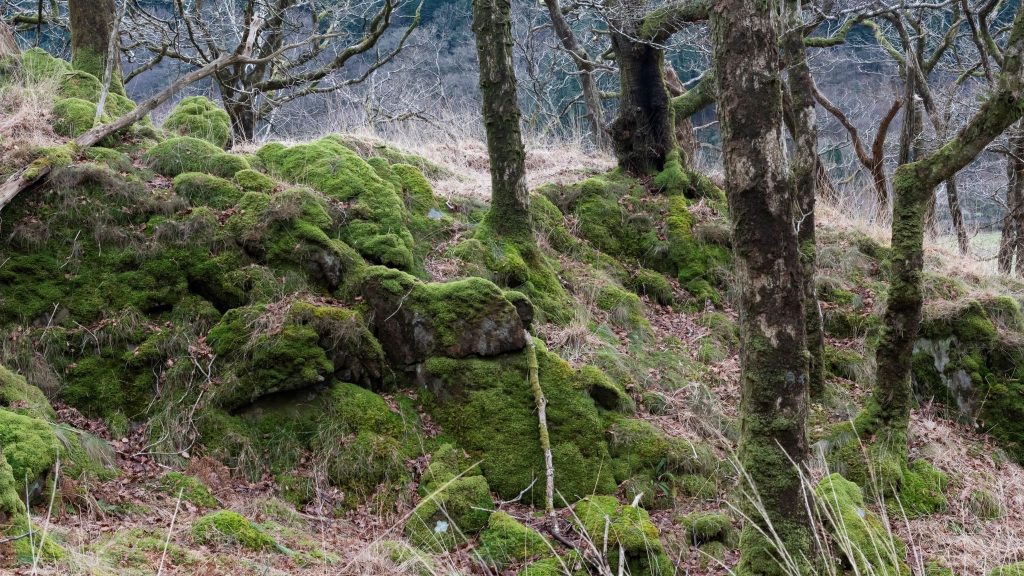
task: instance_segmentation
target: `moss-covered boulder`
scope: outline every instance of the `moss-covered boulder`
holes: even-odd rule
[[[219,210],[223,210],[235,205],[241,197],[242,193],[237,186],[228,180],[200,172],[186,172],[175,177],[173,181],[173,188],[176,193],[186,199],[194,206],[208,206]]]
[[[673,574],[674,568],[662,547],[659,530],[651,521],[647,512],[641,508],[620,504],[614,496],[590,496],[574,506],[576,528],[599,549],[604,549],[604,534],[608,535],[607,549],[609,566],[619,566],[620,554],[624,555],[624,562],[630,574],[641,576],[656,576]]]
[[[221,149],[205,140],[187,136],[167,139],[153,147],[145,154],[144,159],[148,166],[164,176],[173,177],[186,172],[201,172],[224,178],[232,178],[238,171],[250,168],[248,162],[242,157],[226,153]]]
[[[164,123],[163,128],[182,136],[189,136],[205,140],[222,149],[226,147],[230,140],[230,120],[227,113],[214,102],[203,96],[193,96],[182,99],[175,107]]]
[[[890,509],[895,513],[896,517],[904,516],[911,518],[923,517],[943,512],[947,509],[948,503],[945,493],[948,483],[947,475],[924,459],[918,459],[911,462],[904,474],[902,483],[900,487],[898,499],[894,499],[889,502]]]
[[[9,370],[0,364],[0,407],[19,414],[45,420],[51,420],[55,417],[55,413],[48,400],[40,389],[29,384],[24,377]]]
[[[552,545],[537,531],[526,526],[505,512],[495,511],[488,519],[487,527],[481,532],[477,553],[486,564],[500,569],[514,563],[529,561],[555,554]]]
[[[45,421],[20,414],[4,409],[0,409],[0,442],[4,458],[10,467],[12,476],[20,494],[38,494],[42,488],[40,483],[52,468],[60,451],[60,445],[52,427]]]
[[[390,182],[380,177],[370,165],[342,143],[338,137],[326,137],[316,141],[289,147],[276,143],[266,145],[257,152],[257,156],[272,174],[294,183],[308,185],[336,201],[352,203],[350,220],[342,231],[342,238],[368,259],[377,263],[407,270],[413,267],[413,238],[408,226],[409,214],[399,190]]]
[[[938,401],[952,408],[962,420],[990,434],[1018,461],[1024,461],[1024,343],[1024,324],[1019,303],[1011,297],[981,295],[973,298],[929,302],[925,307],[919,340],[915,344],[912,360],[914,389],[920,398]]]
[[[859,573],[867,573],[890,576],[909,576],[910,570],[905,562],[906,546],[875,513],[866,506],[861,488],[838,474],[832,474],[821,481],[815,488],[815,494],[837,549],[847,567]]]
[[[249,550],[258,551],[268,551],[278,549],[278,543],[259,526],[236,512],[228,510],[221,510],[202,517],[192,525],[191,534],[194,541],[200,544],[238,545]]]
[[[729,546],[737,545],[737,533],[732,524],[732,519],[726,514],[719,512],[697,512],[676,519],[676,523],[684,528],[685,537],[688,544],[698,546],[714,541],[720,542]]]
[[[235,174],[234,179],[235,183],[244,190],[250,192],[258,192],[266,194],[272,193],[277,188],[277,183],[271,178],[261,173],[251,169],[247,169],[239,171]]]
[[[469,537],[481,531],[486,525],[494,504],[487,481],[483,475],[459,477],[431,485],[429,494],[419,503],[405,525],[405,535],[418,547],[437,552],[449,550],[467,541]]]
[[[360,291],[362,298],[372,310],[371,325],[391,363],[402,370],[412,369],[434,356],[461,358],[472,356],[484,357],[522,350],[526,344],[526,329],[516,305],[497,286],[482,278],[468,278],[445,283],[424,283],[405,273],[389,268],[377,266],[366,269]]]
[[[318,385],[333,379],[361,384],[369,388],[382,385],[384,371],[384,357],[380,346],[367,329],[360,313],[346,308],[308,301],[295,301],[277,305],[257,305],[229,310],[207,336],[214,352],[223,358],[234,362],[237,367],[236,376],[217,390],[214,395],[218,405],[227,409],[234,409],[271,394],[297,390]]]

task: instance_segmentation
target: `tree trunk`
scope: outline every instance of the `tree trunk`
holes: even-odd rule
[[[485,221],[497,234],[524,239],[533,239],[529,208],[529,198],[525,174],[525,152],[520,129],[520,111],[517,98],[516,81],[513,66],[513,45],[510,16],[510,0],[473,0],[473,25],[479,62],[480,86],[483,101],[482,112],[486,130],[492,186],[491,205]]]
[[[224,82],[219,75],[217,78],[223,103],[230,120],[232,140],[233,145],[255,141],[257,125],[257,117],[254,90],[236,90],[231,87],[231,83]]]
[[[69,0],[69,16],[71,32],[72,65],[74,69],[84,71],[101,80],[104,76],[108,55],[110,39],[116,25],[117,11],[115,0]],[[111,91],[124,96],[120,58],[120,50],[119,43],[115,42],[115,49],[112,55],[115,60],[112,72]]]
[[[686,158],[694,158],[698,149],[698,144],[690,116],[681,114],[674,114],[674,123],[675,136],[678,148]],[[669,92],[672,104],[678,98],[683,96],[687,91],[671,64],[666,61],[665,66],[665,74],[666,86]]]
[[[817,150],[818,144],[813,79],[807,62],[804,44],[803,25],[797,0],[787,0],[788,21],[782,47],[787,72],[788,102],[791,108],[793,138],[795,145],[791,168],[796,199],[800,212],[797,216],[800,253],[803,270],[802,287],[804,300],[806,344],[809,353],[808,384],[811,397],[819,399],[824,396],[824,336],[822,312],[817,299],[815,286],[816,264],[815,206],[817,190],[819,160]]]
[[[868,405],[855,421],[855,428],[862,439],[872,438],[872,446],[890,453],[905,465],[908,450],[907,439],[912,396],[910,378],[912,349],[918,335],[923,301],[922,289],[924,222],[928,199],[936,185],[951,178],[986,148],[991,142],[1020,118],[1024,104],[1021,100],[1021,44],[1024,37],[1024,12],[1018,12],[1014,19],[997,88],[953,140],[924,158],[898,167],[893,178],[894,205],[891,258],[892,270],[882,337],[876,353],[877,365],[876,385]]]
[[[612,45],[619,66],[620,82],[619,115],[612,124],[612,134],[614,150],[620,167],[634,176],[646,176],[663,169],[667,156],[676,146],[669,95],[664,80],[664,51],[652,43],[638,41],[635,33],[618,32],[614,26],[611,33]]]
[[[966,229],[963,213],[959,201],[959,195],[955,175],[946,181],[946,187],[947,199],[954,230],[957,237],[959,253],[966,256],[969,252],[969,240]]]
[[[733,243],[739,299],[741,350],[741,433],[738,459],[750,484],[744,492],[757,495],[742,504],[750,519],[743,528],[738,574],[783,574],[777,555],[780,546],[799,564],[815,556],[809,518],[805,509],[800,470],[809,455],[806,431],[808,382],[803,295],[803,270],[794,222],[795,195],[787,173],[782,134],[783,113],[778,36],[772,14],[778,12],[778,3],[755,0],[721,0],[712,11],[711,22],[727,193],[733,226]]]
[[[1006,167],[1008,181],[1007,198],[1007,213],[1004,217],[998,256],[999,271],[1007,275],[1016,270],[1017,275],[1024,275],[1024,224],[1024,124],[1018,123],[1011,131],[1009,137],[1009,150]]]

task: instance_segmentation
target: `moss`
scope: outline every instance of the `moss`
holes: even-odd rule
[[[144,160],[149,167],[164,176],[173,177],[186,172],[202,172],[225,178],[231,178],[239,171],[250,168],[247,161],[239,156],[228,154],[205,140],[192,137],[176,137],[165,140],[152,148],[144,155]]]
[[[634,294],[625,291],[613,285],[606,285],[601,287],[595,301],[596,306],[600,309],[609,313],[609,320],[617,327],[640,333],[649,326],[643,312],[643,306],[639,298]]]
[[[839,348],[832,346],[826,346],[825,351],[825,370],[831,375],[853,381],[857,381],[864,370],[865,359],[858,351],[846,348]]]
[[[721,542],[732,546],[736,544],[736,532],[732,524],[732,519],[726,514],[714,512],[698,512],[676,519],[676,523],[685,529],[685,537],[689,544],[697,546],[713,541]]]
[[[487,526],[481,533],[477,553],[486,564],[501,569],[513,563],[522,562],[542,558],[553,554],[553,548],[546,538],[535,530],[526,526],[505,512],[495,511],[489,516]]]
[[[670,305],[676,302],[673,288],[665,277],[661,274],[657,272],[645,269],[640,269],[630,276],[628,283],[629,288],[638,294],[646,296],[657,303],[663,305]]]
[[[10,467],[14,479],[17,485],[23,487],[27,484],[31,485],[48,473],[56,460],[59,450],[58,438],[49,424],[45,421],[15,413],[5,409],[0,409],[0,444],[3,448],[3,455]]]
[[[222,210],[234,206],[241,197],[242,193],[235,184],[228,180],[200,172],[185,172],[175,177],[173,181],[173,188],[176,193],[186,199],[194,206],[203,205]]]
[[[30,525],[26,516],[22,514],[16,517],[14,521],[7,530],[7,535],[13,537],[31,533],[31,537],[24,537],[14,540],[11,544],[14,558],[20,565],[36,565],[40,562],[54,562],[63,559],[67,556],[67,552],[57,541],[52,531],[44,535],[37,524]]]
[[[278,548],[277,543],[260,527],[243,516],[235,512],[227,510],[221,510],[202,517],[192,525],[191,534],[194,540],[200,544],[209,544],[222,543],[232,545],[239,545],[247,549],[255,551],[268,551]]]
[[[21,494],[21,487],[23,483],[16,481],[14,475],[13,471],[3,454],[3,449],[0,447],[0,521],[4,520],[9,517],[24,513],[25,507]]]
[[[996,568],[988,573],[987,576],[1020,576],[1024,575],[1024,562],[1017,562],[1019,563],[1010,564]]]
[[[190,551],[176,543],[168,540],[166,533],[162,529],[152,528],[133,528],[120,530],[99,541],[88,551],[116,566],[145,572],[151,569],[154,558],[158,560],[166,553],[166,563],[180,567],[196,565],[198,557]]]
[[[716,458],[706,446],[693,444],[681,438],[670,438],[646,421],[618,417],[612,419],[612,424],[607,431],[610,453],[614,459],[611,463],[616,479],[621,480],[632,477],[639,473],[656,471],[675,475],[692,474],[705,475],[714,470]]]
[[[288,472],[284,472],[276,476],[276,481],[279,491],[280,497],[287,502],[300,509],[313,501],[316,495],[316,487],[313,478]]]
[[[967,502],[967,508],[977,517],[982,520],[987,521],[998,519],[1003,516],[1004,512],[1003,508],[998,498],[992,493],[986,490],[978,489],[971,492]]]
[[[66,98],[57,101],[54,105],[53,112],[55,116],[54,129],[60,135],[71,138],[75,138],[86,132],[93,127],[96,113],[96,105],[90,102],[76,98]]]
[[[946,510],[948,506],[948,502],[944,493],[948,483],[947,475],[925,460],[919,459],[910,463],[903,476],[903,481],[900,488],[898,501],[890,501],[890,508],[911,518],[922,517],[940,513]]]
[[[512,499],[544,473],[544,457],[539,445],[534,400],[529,387],[523,386],[527,365],[523,353],[491,359],[455,359],[436,357],[426,361],[425,370],[434,393],[430,408],[444,429],[475,458],[482,459],[481,469],[493,489],[503,498]],[[555,474],[555,489],[568,501],[593,493],[608,494],[615,491],[616,485],[611,470],[601,414],[590,396],[575,385],[573,371],[566,362],[546,350],[538,349],[539,377],[548,402],[547,417],[555,470],[572,470],[573,474]],[[524,502],[543,502],[543,489],[535,487],[522,496]]]
[[[71,71],[71,66],[68,62],[54,57],[40,47],[35,47],[23,52],[21,56],[21,69],[28,81],[37,83],[44,80],[59,79],[65,74]]]
[[[902,576],[908,576],[910,571],[904,560],[906,553],[905,544],[889,530],[882,520],[866,507],[860,487],[837,474],[832,474],[821,481],[814,490],[819,503],[826,512],[829,528],[847,567],[861,573]]]
[[[438,204],[429,182],[415,166],[404,164],[395,164],[390,167],[401,189],[406,205],[413,214],[425,215]]]
[[[571,551],[562,557],[554,557],[546,558],[530,563],[519,572],[517,576],[584,576],[589,574],[587,567],[581,555],[575,551]]]
[[[418,547],[437,552],[448,550],[465,542],[468,537],[481,531],[485,526],[494,504],[487,481],[483,476],[471,476],[452,479],[436,489],[418,505],[405,525],[405,535]]]
[[[256,154],[271,173],[295,183],[306,184],[329,197],[342,202],[354,201],[353,219],[342,231],[342,238],[367,258],[381,264],[408,270],[413,267],[413,239],[408,227],[408,212],[398,190],[389,182],[381,178],[374,169],[351,150],[343,145],[337,137],[327,137],[310,143],[287,147],[276,143],[263,146]]]
[[[87,149],[82,152],[83,157],[95,162],[104,164],[112,170],[119,172],[127,172],[131,171],[133,167],[131,158],[126,154],[120,151],[108,148],[98,146],[94,146]]]
[[[56,414],[48,400],[40,389],[29,384],[23,376],[11,372],[0,364],[0,406],[16,413],[44,420],[55,420]]]
[[[195,477],[184,474],[180,472],[172,471],[161,477],[160,484],[163,490],[174,497],[179,497],[202,508],[215,508],[220,504],[210,491],[208,487]]]
[[[175,107],[165,121],[163,126],[165,130],[171,131],[181,136],[189,136],[205,140],[222,149],[226,147],[230,140],[230,120],[228,114],[214,102],[202,96],[193,96],[182,99]]]
[[[277,187],[277,183],[269,177],[261,173],[251,169],[245,169],[237,172],[234,177],[235,183],[245,191],[250,192],[256,192],[268,194],[272,193]]]
[[[613,380],[601,370],[593,366],[586,365],[579,368],[575,376],[576,386],[585,389],[598,405],[605,409],[625,413],[633,413],[635,409],[635,403],[620,384]]]
[[[594,542],[603,542],[604,533],[608,534],[609,565],[618,566],[620,553],[625,556],[625,563],[630,573],[634,575],[654,576],[672,574],[674,569],[663,549],[658,529],[650,520],[648,513],[643,509],[631,506],[620,505],[614,496],[589,496],[575,505],[575,521],[580,532]]]

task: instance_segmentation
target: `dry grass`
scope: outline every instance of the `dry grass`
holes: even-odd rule
[[[0,172],[4,172],[6,166],[19,166],[29,160],[34,150],[38,148],[59,145],[65,140],[54,132],[51,110],[57,90],[57,80],[48,80],[37,83],[24,83],[18,82],[0,87]]]

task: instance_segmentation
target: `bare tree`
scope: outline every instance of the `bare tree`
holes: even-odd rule
[[[76,69],[89,73],[99,79],[104,78],[110,61],[111,79],[110,88],[116,93],[124,94],[120,62],[120,51],[117,45],[118,37],[118,8],[115,0],[68,0],[71,35],[72,66]]]
[[[419,20],[418,8],[395,45],[382,52],[380,46],[386,32],[392,27],[399,6],[395,0],[310,0],[246,0],[240,3],[229,0],[172,0],[172,18],[163,18],[134,2],[126,29],[132,45],[148,49],[152,57],[128,75],[128,80],[170,58],[198,69],[230,53],[251,53],[260,63],[239,62],[217,71],[214,78],[231,121],[235,142],[255,139],[258,124],[280,106],[304,96],[327,93],[362,82],[393,59],[402,49]],[[339,72],[350,65],[358,69],[344,78]],[[297,48],[281,52],[287,44]]]

